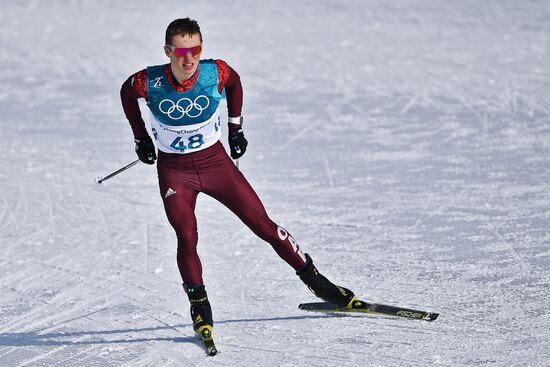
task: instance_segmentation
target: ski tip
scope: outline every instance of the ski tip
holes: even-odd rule
[[[439,314],[437,313],[429,313],[426,318],[426,320],[431,321],[435,321],[439,316]]]

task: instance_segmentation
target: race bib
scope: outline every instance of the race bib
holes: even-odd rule
[[[157,148],[161,151],[168,153],[185,154],[205,149],[215,144],[221,138],[221,129],[219,109],[217,109],[207,121],[193,125],[177,126],[173,126],[165,124],[160,121],[151,112],[151,119],[152,131],[156,142]]]

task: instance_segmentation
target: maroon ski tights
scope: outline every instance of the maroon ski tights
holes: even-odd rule
[[[296,270],[305,266],[305,257],[290,234],[271,220],[259,198],[243,175],[235,166],[219,141],[213,146],[200,151],[188,154],[172,154],[160,152],[157,163],[160,192],[168,219],[175,230],[178,242],[177,255],[178,266],[183,282],[188,286],[197,286],[203,284],[201,263],[196,250],[198,239],[196,218],[194,212],[197,195],[202,192],[221,202],[233,212],[259,237],[270,244],[281,258]]]

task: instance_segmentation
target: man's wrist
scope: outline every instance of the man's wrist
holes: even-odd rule
[[[146,135],[147,136],[139,137],[135,137],[134,135],[134,142],[137,143],[141,143],[148,142],[152,143],[152,140],[150,136]]]
[[[228,117],[228,123],[230,124],[242,126],[243,124],[243,117],[241,116],[237,116],[239,117]]]

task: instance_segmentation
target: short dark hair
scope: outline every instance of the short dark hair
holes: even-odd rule
[[[171,45],[172,40],[175,35],[180,35],[184,36],[187,35],[191,36],[195,34],[199,35],[202,44],[202,36],[198,22],[188,17],[186,18],[182,18],[176,19],[169,24],[166,30],[165,39],[165,45]]]

